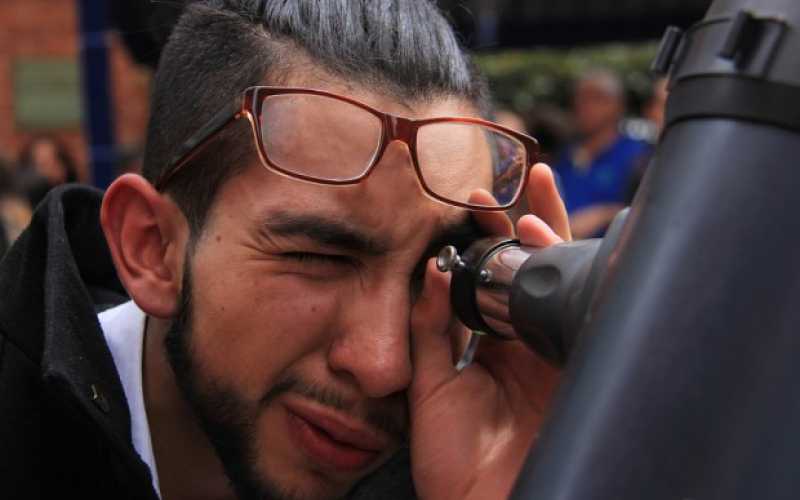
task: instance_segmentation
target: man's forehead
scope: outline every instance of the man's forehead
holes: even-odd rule
[[[360,184],[345,186],[322,185],[284,177],[265,168],[257,162],[253,162],[249,167],[223,185],[216,202],[215,215],[227,222],[238,221],[252,228],[271,230],[282,226],[311,229],[326,224],[363,237],[371,242],[380,242],[380,246],[392,251],[409,245],[421,246],[443,228],[461,223],[469,219],[465,210],[433,201],[424,195],[413,177],[409,180],[408,175],[397,175],[391,165],[378,166],[379,171]],[[407,166],[405,174],[413,174],[412,168]],[[297,236],[302,231],[293,231]]]
[[[312,230],[319,226],[336,226],[340,233],[358,234],[364,242],[369,242],[367,253],[389,252],[405,246],[422,244],[447,228],[465,223],[468,219],[467,211],[429,200],[421,194],[411,193],[404,196],[411,203],[401,203],[389,194],[378,192],[376,196],[367,196],[365,186],[352,186],[338,187],[313,185],[286,179],[290,183],[297,185],[285,190],[282,203],[279,199],[265,200],[258,211],[256,222],[263,223],[268,230],[294,225]],[[386,191],[390,191],[392,186],[387,184]],[[418,186],[410,186],[418,191]]]
[[[446,244],[456,244],[467,238],[473,238],[477,236],[469,218],[465,212],[455,212],[436,218],[432,218],[421,224],[403,224],[391,219],[385,219],[385,224],[373,225],[359,223],[356,218],[348,219],[339,217],[334,213],[323,211],[310,207],[299,207],[293,209],[269,207],[258,216],[257,225],[270,237],[277,236],[292,237],[301,236],[323,246],[370,256],[380,256],[406,250],[417,252],[432,244],[442,246]]]
[[[408,150],[396,142],[387,148],[379,162],[367,178],[359,184],[346,186],[321,185],[287,178],[263,167],[254,155],[250,166],[242,173],[237,190],[246,190],[248,195],[238,194],[235,198],[250,199],[249,217],[257,224],[267,221],[269,214],[290,215],[296,219],[298,215],[306,215],[319,221],[336,220],[344,223],[339,226],[354,229],[374,240],[380,240],[392,247],[401,247],[403,242],[422,241],[433,237],[444,228],[462,225],[469,220],[466,211],[434,201],[425,195],[418,182]],[[479,116],[474,105],[466,99],[442,94],[409,101],[384,89],[380,91],[357,82],[348,81],[321,70],[308,61],[300,61],[284,72],[280,82],[281,86],[317,89],[349,97],[382,111],[414,119],[421,119],[446,116]],[[311,148],[320,141],[308,142]]]

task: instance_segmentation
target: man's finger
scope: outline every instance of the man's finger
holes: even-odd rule
[[[427,264],[423,290],[412,311],[411,322],[411,347],[414,372],[413,395],[424,395],[437,386],[458,375],[453,363],[453,346],[449,335],[454,321],[449,301],[449,276],[436,270],[435,259],[430,259]]]
[[[551,245],[563,242],[563,240],[552,228],[536,215],[529,214],[522,217],[518,222],[517,227],[517,231],[520,241],[523,246],[540,247],[547,247]]]
[[[534,165],[530,173],[527,189],[527,200],[530,211],[535,214],[554,230],[563,240],[567,241],[571,240],[571,234],[568,215],[563,201],[558,191],[552,170],[546,164],[541,163]]]

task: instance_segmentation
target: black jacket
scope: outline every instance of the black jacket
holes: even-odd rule
[[[54,190],[39,207],[30,226],[0,262],[0,498],[7,500],[37,498],[85,498],[157,500],[148,469],[132,446],[129,410],[119,378],[97,318],[97,312],[128,299],[117,277],[98,221],[102,192],[87,187],[71,186]],[[402,453],[357,488],[353,498],[410,498],[414,496],[407,453]]]

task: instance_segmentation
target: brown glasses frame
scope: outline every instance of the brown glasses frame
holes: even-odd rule
[[[447,204],[473,210],[486,211],[499,211],[506,210],[515,205],[524,191],[531,167],[538,160],[539,144],[534,138],[503,126],[483,119],[467,117],[444,117],[416,120],[406,118],[381,111],[348,97],[316,89],[286,87],[256,86],[245,89],[242,98],[238,98],[229,106],[219,111],[214,117],[183,143],[162,175],[155,183],[156,189],[161,190],[207,145],[230,124],[244,117],[250,122],[258,154],[263,165],[287,177],[325,185],[354,185],[367,178],[381,159],[388,145],[395,141],[402,141],[408,148],[418,180],[425,193],[434,199]],[[331,180],[308,176],[284,169],[271,161],[263,145],[261,124],[259,119],[265,99],[272,96],[286,94],[305,94],[333,98],[356,106],[376,116],[382,124],[381,141],[370,163],[359,177],[343,180]],[[454,201],[439,195],[426,184],[418,159],[416,146],[418,130],[428,124],[461,123],[477,125],[492,129],[512,137],[522,143],[526,150],[526,160],[521,184],[511,201],[503,206],[490,207]]]

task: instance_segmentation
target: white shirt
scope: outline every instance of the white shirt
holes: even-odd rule
[[[98,314],[98,318],[118,372],[128,404],[131,417],[132,445],[150,471],[154,488],[160,498],[159,480],[152,445],[143,392],[142,363],[146,315],[132,300]]]

